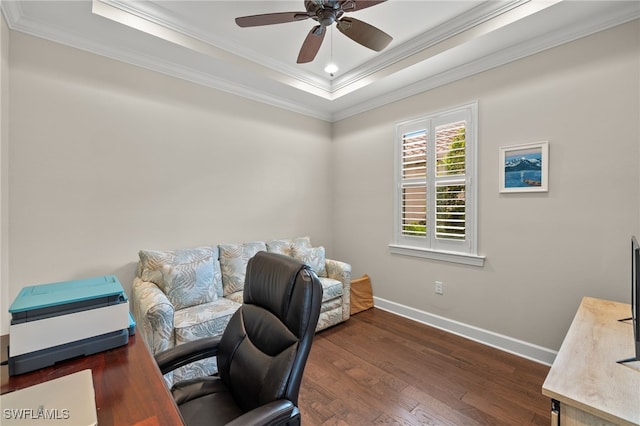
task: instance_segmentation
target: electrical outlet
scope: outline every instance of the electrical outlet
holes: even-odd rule
[[[435,293],[441,295],[443,295],[444,286],[443,282],[439,281],[435,281]]]

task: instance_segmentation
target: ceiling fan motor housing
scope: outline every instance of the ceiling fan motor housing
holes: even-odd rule
[[[340,18],[344,14],[339,1],[321,1],[305,0],[305,6],[310,16],[315,20],[319,22],[322,26],[327,27],[331,25]]]

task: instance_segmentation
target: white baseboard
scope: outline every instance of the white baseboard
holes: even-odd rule
[[[374,306],[378,308],[401,316],[472,340],[545,365],[551,366],[558,352],[549,349],[463,323],[449,319],[374,296]]]

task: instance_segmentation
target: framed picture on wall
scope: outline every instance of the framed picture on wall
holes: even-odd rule
[[[500,147],[499,166],[499,189],[501,193],[536,192],[548,192],[548,141]]]

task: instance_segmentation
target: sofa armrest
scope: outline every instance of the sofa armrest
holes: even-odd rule
[[[161,289],[151,282],[145,281],[136,276],[132,286],[132,296],[133,314],[137,324],[137,330],[153,354],[169,349],[175,345],[174,338],[174,315],[175,309]]]
[[[343,286],[343,320],[347,320],[350,316],[350,293],[351,271],[351,265],[347,263],[338,260],[326,259],[325,262],[327,274],[328,278],[332,278],[341,282]]]

